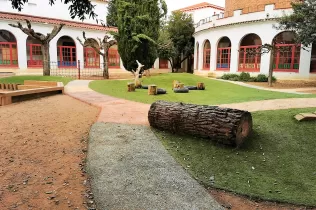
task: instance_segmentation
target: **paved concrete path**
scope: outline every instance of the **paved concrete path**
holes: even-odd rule
[[[92,90],[88,86],[91,81],[87,80],[76,80],[70,82],[65,88],[65,92],[69,95],[82,101],[101,108],[101,112],[97,121],[100,122],[107,122],[129,124],[135,124],[148,125],[148,112],[150,105],[116,98],[98,93]]]
[[[91,127],[90,135],[87,167],[88,165],[88,171],[92,176],[91,182],[93,191],[98,209],[121,210],[149,210],[153,209],[158,210],[162,209],[171,210],[218,210],[223,209],[197,181],[191,178],[189,174],[172,158],[148,126],[115,124],[111,123],[97,123]]]

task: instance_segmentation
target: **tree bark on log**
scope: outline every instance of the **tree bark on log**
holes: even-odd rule
[[[151,105],[148,115],[148,119],[151,126],[155,128],[181,134],[187,134],[207,138],[222,144],[236,146],[238,147],[245,141],[252,131],[252,117],[250,112],[234,109],[224,108],[220,108],[216,106],[206,106],[190,104],[177,103],[162,101],[157,101]]]

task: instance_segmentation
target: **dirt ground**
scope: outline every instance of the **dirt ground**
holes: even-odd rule
[[[277,82],[273,83],[273,87],[271,88],[280,89],[288,89],[305,88],[316,88],[316,80],[278,80]],[[262,87],[270,88],[267,82],[247,82],[245,83],[249,84]]]
[[[89,196],[87,177],[83,168],[83,161],[86,157],[87,137],[90,127],[96,120],[100,110],[65,95],[59,95],[0,107],[0,209],[86,209],[85,204],[93,201],[85,199]]]
[[[311,210],[315,210],[315,208],[310,208],[295,206],[287,204],[283,204],[270,202],[256,202],[248,199],[244,197],[235,195],[232,193],[219,190],[209,190],[209,192],[216,200],[218,202],[227,209],[236,210],[303,210],[307,209]]]

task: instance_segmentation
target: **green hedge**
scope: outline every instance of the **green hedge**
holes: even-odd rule
[[[252,82],[268,82],[268,76],[264,75],[265,74],[260,74],[255,77],[251,77],[249,73],[245,72],[243,72],[239,74],[232,74],[228,73],[223,75],[220,79],[234,81]],[[277,80],[276,77],[273,76],[272,79],[273,83],[274,82]]]

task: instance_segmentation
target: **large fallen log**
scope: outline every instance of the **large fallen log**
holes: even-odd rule
[[[250,134],[252,130],[252,118],[251,113],[245,111],[214,106],[207,106],[161,101],[157,101],[151,105],[148,115],[150,125],[155,128],[181,134],[187,134],[201,137],[208,138],[219,143],[235,146],[240,146]]]

